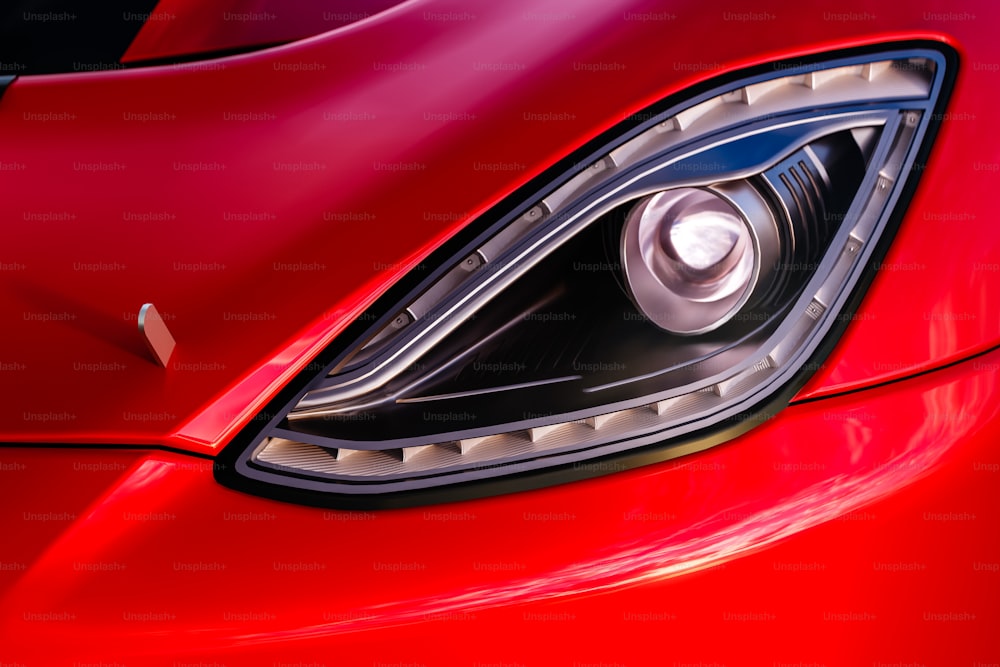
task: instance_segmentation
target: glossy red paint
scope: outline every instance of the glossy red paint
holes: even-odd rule
[[[367,18],[400,4],[401,0],[214,0],[208,2],[197,0],[160,0],[121,60],[128,63],[270,45],[302,39],[333,30]]]
[[[843,397],[799,404],[737,440],[687,459],[538,491],[451,505],[372,513],[353,513],[295,506],[239,494],[214,483],[211,462],[173,453],[77,449],[3,449],[2,523],[23,537],[4,542],[0,632],[5,660],[56,666],[115,659],[124,664],[174,665],[197,659],[232,664],[477,664],[565,665],[611,661],[627,664],[873,664],[917,661],[927,665],[987,664],[1000,658],[993,634],[1000,621],[1000,517],[994,492],[1000,469],[995,444],[1000,436],[1000,351],[941,371]],[[490,641],[499,628],[518,641]]]
[[[992,72],[972,65],[1000,60],[984,26],[998,9],[977,3],[978,19],[939,26],[914,7],[885,5],[865,21],[822,20],[822,11],[790,2],[773,2],[762,21],[724,20],[745,7],[725,2],[708,11],[695,2],[572,5],[519,2],[484,4],[465,22],[425,21],[424,12],[465,11],[452,3],[416,2],[301,43],[223,60],[138,70],[20,78],[9,88],[0,107],[7,170],[0,214],[10,222],[4,256],[13,269],[0,289],[0,308],[10,316],[0,335],[18,367],[15,392],[0,406],[0,439],[5,441],[166,445],[213,453],[355,316],[404,273],[465,223],[581,144],[653,102],[724,71],[765,61],[864,43],[919,37],[952,41],[966,56],[952,110],[989,124],[999,108]],[[990,173],[976,168],[977,160],[991,161],[976,141],[979,126],[956,118],[945,123],[920,192],[890,260],[927,266],[923,271],[884,271],[836,355],[803,395],[814,395],[904,374],[983,349],[1000,339],[1000,272],[980,271],[972,289],[965,284],[971,267],[995,261],[997,237],[991,225]],[[163,312],[179,346],[166,371],[151,364],[133,321],[146,300]],[[925,220],[924,215],[951,215],[958,200],[967,214],[960,235],[949,234],[946,254],[940,235],[952,230],[947,220]],[[586,71],[573,63],[618,62],[614,73]],[[561,123],[525,120],[534,113],[569,114]],[[518,165],[508,172],[476,167],[500,163]],[[470,120],[442,121],[440,114],[469,114]],[[908,325],[905,339],[893,334],[900,321]]]
[[[785,0],[755,5],[748,19],[746,3],[508,2],[476,5],[420,0],[301,43],[216,61],[128,71],[19,78],[0,101],[1,218],[7,222],[0,284],[1,442],[118,445],[107,448],[0,447],[0,665],[478,664],[968,665],[1000,663],[1000,507],[997,503],[1000,351],[885,386],[870,386],[963,359],[1000,343],[1000,241],[991,214],[1000,150],[982,131],[998,124],[998,8],[980,0],[956,10],[926,3],[841,6],[836,13]],[[837,348],[791,407],[737,440],[685,459],[552,488],[458,504],[374,513],[326,512],[237,493],[214,482],[210,458],[140,447],[165,446],[211,456],[363,309],[464,224],[577,147],[650,103],[726,71],[779,58],[907,38],[947,40],[963,55],[957,86],[921,183],[883,268]],[[145,300],[157,304],[179,345],[167,369],[156,368],[143,348],[134,317]],[[426,13],[470,12],[466,21],[427,20]],[[528,112],[572,115],[561,122],[528,121]],[[576,66],[595,61],[622,65],[610,74]],[[172,51],[149,41],[145,58]],[[516,171],[476,167],[516,163]]]

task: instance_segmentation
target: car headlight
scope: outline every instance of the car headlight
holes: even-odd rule
[[[318,374],[307,376],[265,412],[266,427],[250,429],[226,450],[222,481],[245,489],[320,504],[349,507],[389,506],[482,495],[600,474],[703,449],[747,430],[784,406],[831,344],[898,220],[918,152],[925,150],[955,59],[944,47],[919,44],[768,66],[637,116],[598,149],[587,148],[578,168],[515,200],[508,214],[477,232],[458,252],[436,259],[402,299],[372,309],[373,324],[351,343],[332,346]]]

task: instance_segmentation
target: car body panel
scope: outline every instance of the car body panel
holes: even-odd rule
[[[1000,112],[999,7],[977,0],[957,10],[939,2],[851,4],[828,10],[786,0],[761,3],[540,2],[467,3],[415,0],[301,42],[217,60],[108,72],[18,77],[0,100],[0,211],[7,233],[0,255],[0,527],[0,665],[490,665],[977,665],[1000,664],[1000,506],[997,502],[1000,426],[1000,238],[992,217],[1000,148],[988,133]],[[353,513],[293,505],[234,491],[215,482],[215,456],[295,375],[406,273],[477,217],[594,138],[657,101],[741,68],[848,47],[928,39],[952,45],[962,58],[955,89],[915,194],[880,270],[840,341],[787,409],[728,443],[681,459],[529,492],[430,507]],[[164,369],[145,350],[135,318],[144,302],[156,304],[178,346]]]
[[[840,47],[912,38],[949,40],[978,59],[995,52],[977,23],[954,21],[946,32],[907,8],[889,6],[867,21],[823,20],[791,3],[778,3],[757,20],[724,5],[706,14],[697,3],[675,3],[658,9],[642,3],[576,5],[513,3],[482,8],[471,21],[427,21],[423,12],[451,12],[451,3],[406,4],[317,38],[224,60],[125,71],[22,77],[9,87],[0,108],[6,187],[0,209],[14,223],[4,253],[5,280],[0,299],[9,318],[2,334],[12,393],[0,409],[0,437],[3,441],[166,445],[203,453],[216,451],[339,331],[410,268],[481,212],[598,134],[657,100],[733,68]],[[803,395],[812,396],[897,376],[983,350],[1000,339],[1000,271],[979,271],[975,289],[964,290],[970,266],[991,264],[996,252],[986,197],[961,197],[993,176],[976,163],[996,164],[975,140],[978,124],[947,120],[925,175],[935,186],[921,189],[889,261],[929,267],[926,271],[883,272],[842,345]],[[951,112],[987,121],[998,109],[994,72],[965,66]],[[166,370],[156,366],[146,352],[133,320],[144,302],[155,303],[178,344]],[[922,211],[951,212],[958,197],[968,215],[943,264],[940,239],[926,228],[949,228],[948,221],[925,221]],[[898,318],[920,326],[884,345]],[[901,293],[920,297],[920,304],[907,316]],[[710,29],[719,36],[707,53],[700,33]],[[782,49],[760,49],[768,36]]]
[[[333,30],[370,17],[401,3],[397,0],[266,0],[249,4],[242,0],[160,0],[120,60],[125,63],[161,60],[173,57],[238,50],[303,39]]]
[[[458,504],[378,512],[348,512],[305,507],[249,496],[216,485],[210,461],[167,451],[3,448],[2,523],[24,538],[4,542],[0,626],[5,658],[27,664],[54,631],[61,637],[44,664],[52,666],[115,658],[126,664],[176,664],[193,659],[266,665],[271,660],[348,664],[409,660],[424,664],[465,664],[503,660],[523,664],[569,664],[615,658],[626,665],[659,651],[666,663],[765,665],[776,656],[793,664],[860,664],[914,660],[929,665],[988,663],[1000,658],[992,636],[1000,620],[1000,516],[994,493],[1000,468],[996,445],[1000,432],[1000,352],[887,386],[792,406],[779,417],[727,444],[686,459],[542,490]],[[486,641],[499,625],[519,640],[503,646]]]

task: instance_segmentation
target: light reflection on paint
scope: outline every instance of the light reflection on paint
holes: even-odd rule
[[[809,528],[850,513],[896,491],[933,471],[950,449],[969,435],[968,428],[981,421],[960,418],[962,414],[977,415],[983,422],[1000,409],[989,397],[995,394],[995,374],[981,374],[924,391],[922,406],[914,406],[910,414],[924,419],[898,452],[896,443],[879,436],[877,421],[865,425],[858,416],[826,422],[828,428],[838,430],[848,445],[849,464],[837,463],[844,452],[828,451],[821,460],[832,473],[819,472],[809,484],[781,498],[768,498],[752,507],[749,503],[724,507],[678,533],[676,526],[646,533],[626,544],[618,543],[614,552],[560,568],[539,576],[514,579],[495,586],[473,586],[459,592],[351,609],[356,618],[302,628],[240,635],[237,639],[250,643],[264,643],[417,622],[438,615],[602,591],[685,574],[724,563],[750,551],[760,549]],[[791,457],[803,454],[793,448],[775,447],[772,451]],[[726,484],[726,475],[714,476],[713,483]],[[777,481],[786,481],[779,472]]]
[[[968,367],[900,386],[788,408],[779,421],[764,426],[731,443],[693,457],[631,472],[626,496],[608,501],[608,513],[595,516],[591,529],[601,528],[602,534],[578,552],[579,561],[487,583],[474,574],[436,594],[392,597],[392,589],[372,594],[386,601],[353,605],[344,598],[336,621],[313,623],[294,613],[294,594],[328,596],[334,605],[344,578],[362,578],[366,562],[346,553],[330,569],[330,576],[311,580],[308,589],[259,590],[256,599],[277,609],[275,621],[236,624],[217,620],[233,599],[206,597],[199,612],[198,631],[186,640],[191,649],[234,644],[258,645],[424,622],[447,615],[509,605],[549,601],[674,577],[716,566],[827,521],[851,513],[927,475],[978,429],[989,427],[1000,411],[1000,403],[994,400],[999,372],[970,373]],[[72,525],[20,581],[8,601],[29,600],[39,605],[39,590],[57,600],[74,600],[100,587],[101,574],[85,577],[67,567],[65,558],[98,560],[128,545],[162,538],[155,525],[138,526],[121,521],[123,511],[160,512],[183,506],[183,494],[198,493],[202,475],[178,479],[178,463],[151,459],[122,476],[118,483],[88,510],[88,524],[102,524],[100,545],[88,539],[86,526]],[[129,641],[155,644],[170,635],[170,625],[129,626]],[[388,514],[378,530],[411,529],[421,513]],[[629,522],[619,511],[669,512],[671,519],[658,524]],[[539,497],[528,494],[500,503],[509,511],[529,510]],[[338,540],[363,540],[371,526],[340,534]],[[398,545],[405,550],[425,549],[415,535]],[[509,513],[484,513],[499,527]],[[259,539],[273,540],[276,532],[264,529]],[[261,544],[261,549],[281,551],[281,546]],[[437,563],[455,566],[460,556]],[[540,546],[553,549],[558,536]],[[469,555],[485,547],[470,544]],[[447,534],[459,539],[459,530]]]

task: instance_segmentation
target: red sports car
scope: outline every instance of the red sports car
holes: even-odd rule
[[[0,666],[414,665],[1000,666],[1000,236],[993,199],[1000,170],[1000,8],[982,0],[955,7],[930,0],[820,8],[788,0],[759,3],[382,0],[115,0],[96,8],[65,1],[14,0],[0,26],[0,313]]]

